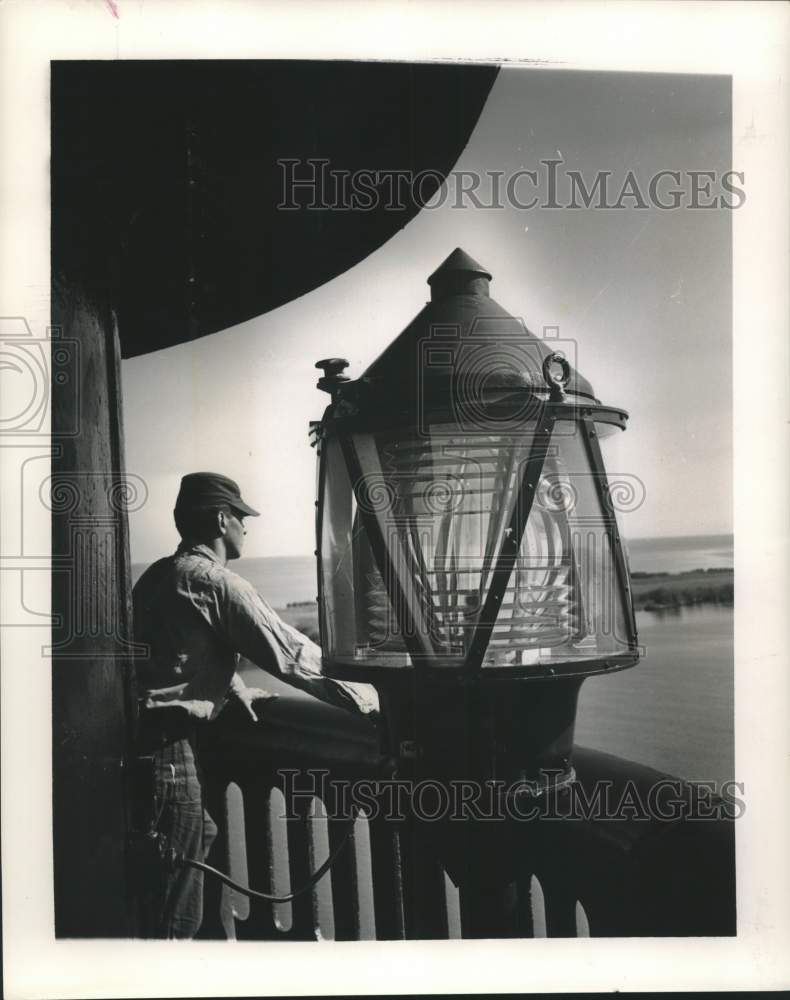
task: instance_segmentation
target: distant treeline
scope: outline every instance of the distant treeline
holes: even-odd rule
[[[733,572],[732,568],[715,568],[701,569],[702,568],[679,573],[657,572],[633,571],[631,574],[632,579],[641,579],[659,577],[678,577],[702,574],[714,575],[713,574],[731,575]]]
[[[632,573],[634,603],[635,609],[654,610],[710,603],[732,605],[734,597],[733,569],[718,569],[704,570],[700,569],[679,574],[657,573]]]
[[[639,595],[635,595],[635,609],[640,610],[654,610],[662,608],[688,606],[709,603],[732,605],[734,600],[734,588],[732,583],[728,582],[717,586],[684,588],[680,589],[664,588],[656,588]]]
[[[648,611],[704,604],[732,605],[734,601],[733,570],[729,568],[719,569],[700,569],[678,573],[650,573],[638,571],[631,573],[633,599],[635,609]],[[315,601],[298,601],[289,603],[282,613],[284,618],[318,642],[317,605]]]

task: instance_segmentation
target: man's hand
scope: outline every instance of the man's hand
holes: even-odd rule
[[[200,720],[209,720],[215,708],[214,703],[208,700],[182,700],[174,699],[162,701],[149,697],[144,702],[146,710],[177,710],[185,712],[191,717]]]
[[[244,686],[246,687],[234,687],[233,692],[235,696],[241,703],[249,714],[252,720],[258,722],[258,717],[253,708],[253,702],[276,699],[278,695],[263,689]]]

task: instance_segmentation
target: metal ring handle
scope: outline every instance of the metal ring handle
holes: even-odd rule
[[[545,357],[542,365],[543,377],[551,391],[551,400],[562,400],[566,397],[564,390],[570,379],[571,369],[567,359],[561,354],[557,352],[552,352]],[[561,375],[556,375],[552,370],[553,364],[558,364],[562,370]]]

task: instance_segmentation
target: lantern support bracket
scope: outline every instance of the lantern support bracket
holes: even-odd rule
[[[528,459],[525,464],[519,489],[502,546],[492,573],[487,595],[476,626],[463,668],[465,673],[474,674],[479,670],[486,652],[503,597],[514,568],[547,453],[556,418],[550,407],[545,406],[536,423],[535,434]]]
[[[630,581],[623,546],[619,534],[615,513],[612,507],[612,500],[594,419],[585,416],[582,420],[585,447],[591,467],[601,509],[604,513],[607,533],[609,540],[619,585],[618,594],[627,598],[622,603],[626,612],[629,629],[629,647],[634,648],[637,644],[637,630],[633,602],[630,598]]]
[[[364,479],[361,464],[354,444],[347,435],[341,434],[339,438],[357,503],[358,511],[363,522],[378,569],[388,591],[393,587],[394,591],[390,596],[407,650],[415,666],[425,662],[431,662],[433,652],[427,632],[421,620],[419,608],[415,606],[410,584],[399,567],[390,555],[378,514],[369,507],[361,493]]]

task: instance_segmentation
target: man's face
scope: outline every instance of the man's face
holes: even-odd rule
[[[227,555],[229,560],[240,558],[242,552],[246,530],[243,523],[244,516],[231,510],[224,514],[225,532],[224,536]]]

